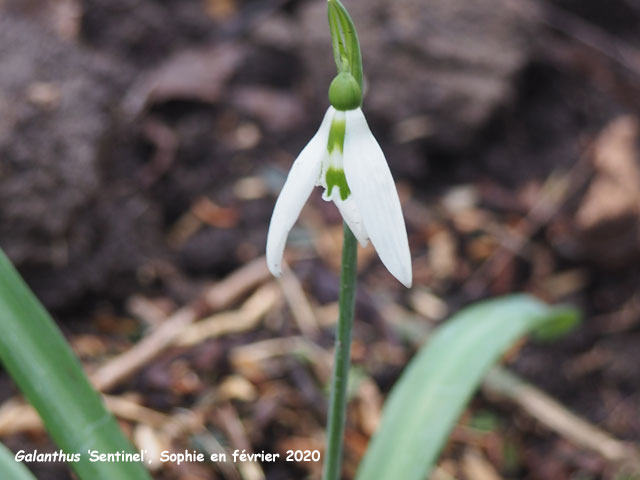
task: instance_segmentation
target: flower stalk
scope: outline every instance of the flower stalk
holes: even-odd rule
[[[363,80],[360,46],[352,19],[339,0],[328,0],[328,17],[334,56],[338,72],[329,89],[330,104],[319,129],[295,160],[276,203],[267,235],[266,254],[268,267],[275,277],[280,276],[287,237],[315,186],[324,188],[323,199],[334,203],[343,217],[344,237],[340,286],[339,316],[335,345],[335,360],[331,388],[323,480],[336,480],[340,479],[346,411],[348,375],[350,367],[350,354],[356,284],[357,245],[366,246],[370,240],[387,270],[409,289],[412,283],[412,266],[407,234],[397,190],[383,152],[371,131],[362,112]]]
[[[355,303],[357,260],[357,240],[346,221],[343,224],[343,246],[341,270],[339,302],[339,315],[335,342],[334,363],[329,404],[323,474],[323,480],[339,480],[341,473],[347,401],[348,377],[351,363],[350,356]],[[339,0],[328,0],[328,17],[333,49],[338,75],[331,84],[329,91],[330,103],[340,110],[351,110],[360,107],[362,102],[363,86],[361,54],[356,31],[352,19]],[[329,136],[329,151],[338,146],[342,153],[344,146],[345,122],[336,122],[336,126],[340,126],[340,135],[335,134],[332,127]],[[345,179],[345,185],[340,191],[344,201],[351,193]],[[330,197],[332,184],[327,175],[328,194]],[[345,178],[343,172],[341,178]]]
[[[344,236],[341,273],[339,303],[339,316],[335,342],[334,365],[332,380],[327,429],[327,438],[324,461],[323,480],[338,480],[340,476],[342,461],[343,441],[345,425],[348,379],[350,360],[351,341],[355,302],[357,259],[357,240],[346,223],[343,224]]]

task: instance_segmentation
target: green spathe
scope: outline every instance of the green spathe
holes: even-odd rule
[[[351,73],[345,72],[341,72],[335,77],[330,86],[329,91],[329,100],[332,106],[338,110],[342,111],[353,110],[361,106],[362,102],[362,91],[357,81]]]
[[[339,0],[329,0],[328,5],[328,16],[334,57],[338,72],[346,72],[352,74],[362,91],[362,61],[359,43],[355,27],[349,13]]]

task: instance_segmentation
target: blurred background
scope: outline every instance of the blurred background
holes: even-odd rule
[[[341,247],[341,219],[335,207],[315,192],[290,236],[287,257],[293,272],[277,284],[268,274],[262,258],[271,210],[293,160],[316,130],[328,104],[326,91],[335,73],[324,4],[322,0],[0,0],[0,244],[58,323],[138,448],[213,451],[241,449],[270,452],[322,448]],[[580,327],[558,342],[520,344],[504,360],[513,371],[621,442],[640,441],[638,348],[640,344],[640,167],[638,149],[640,98],[640,0],[345,0],[361,38],[366,85],[365,114],[387,157],[403,202],[413,260],[415,288],[406,290],[388,274],[371,248],[361,250],[352,389],[346,440],[345,478],[351,478],[379,419],[382,402],[428,329],[468,303],[496,295],[524,291],[550,302],[571,302],[585,313]],[[434,478],[499,479],[618,479],[619,465],[605,453],[587,449],[545,425],[523,405],[480,392],[465,412],[443,453]],[[156,479],[318,479],[320,464],[278,462],[271,464],[154,464]],[[12,449],[51,451],[55,449],[5,373],[0,378],[0,439]],[[175,318],[174,312],[186,304],[202,323],[174,324],[173,343],[157,346],[152,358],[115,366],[110,362]],[[65,464],[29,464],[39,479],[71,479]],[[204,299],[207,313],[195,307]]]

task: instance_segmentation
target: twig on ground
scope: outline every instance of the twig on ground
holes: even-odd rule
[[[167,423],[170,417],[165,414],[144,406],[136,401],[125,396],[119,396],[103,395],[103,399],[108,409],[116,416],[121,419],[144,424],[154,427],[159,427]]]
[[[0,437],[12,435],[17,433],[42,431],[44,427],[40,418],[35,409],[30,405],[26,403],[21,399],[16,397],[8,400],[0,407]]]
[[[250,372],[254,370],[256,365],[263,363],[267,359],[284,356],[296,355],[308,357],[312,366],[315,370],[316,374],[321,381],[326,381],[330,375],[332,362],[331,354],[316,344],[301,336],[270,339],[236,347],[232,351],[230,356],[231,362],[235,369],[241,372]]]
[[[255,327],[258,323],[278,302],[280,298],[280,291],[272,281],[258,289],[239,309],[213,315],[188,326],[175,340],[175,344],[179,346],[191,346],[209,339],[232,333],[248,331]]]
[[[148,459],[147,468],[153,472],[160,470],[164,467],[164,463],[159,460],[163,451],[170,449],[170,443],[166,436],[153,427],[147,424],[140,423],[135,426],[133,431],[132,438],[134,444],[138,450],[146,450],[148,454]]]
[[[290,269],[286,263],[284,263],[284,273],[279,280],[285,300],[289,306],[300,331],[307,337],[315,337],[319,332],[318,325],[313,310],[305,293],[296,276]]]
[[[461,466],[466,478],[477,480],[501,480],[502,477],[498,474],[493,466],[482,454],[479,450],[473,447],[466,448],[466,450],[462,458]]]
[[[223,446],[221,444],[216,437],[208,432],[203,433],[194,437],[194,442],[210,456],[213,454],[220,456],[224,455],[227,459],[227,461],[220,461],[216,463],[222,474],[225,480],[242,480],[235,464],[231,460],[232,457],[229,451]]]
[[[96,389],[103,391],[107,391],[135,373],[143,366],[152,360],[161,352],[173,343],[176,337],[190,324],[195,321],[198,316],[198,311],[190,307],[183,307],[149,335],[136,344],[130,349],[114,358],[90,375],[91,380]]]
[[[0,409],[0,437],[2,437],[24,432],[36,432],[43,431],[44,427],[40,418],[34,408],[20,399],[14,398],[4,403]],[[141,405],[137,402],[124,396],[119,397],[104,395],[103,399],[108,409],[118,418],[125,420],[143,423],[156,427],[166,424],[172,417]]]
[[[619,441],[601,429],[574,414],[554,399],[502,367],[494,367],[487,376],[484,382],[483,388],[487,395],[510,400],[520,407],[526,412],[548,428],[556,432],[576,445],[596,452],[606,459],[613,462],[630,462],[640,466],[640,453],[636,446]]]
[[[230,403],[217,409],[217,413],[216,417],[230,442],[234,448],[247,454],[254,453],[244,427],[235,410]],[[238,467],[243,480],[265,480],[265,475],[259,463],[254,461],[243,461],[239,463]]]
[[[166,311],[165,305],[161,306],[158,303],[139,295],[135,295],[127,300],[127,312],[132,316],[142,321],[147,327],[156,328],[166,321],[167,317],[171,311]]]
[[[269,274],[265,260],[261,257],[238,270],[230,276],[209,288],[202,297],[190,305],[180,309],[172,315],[160,326],[127,351],[119,355],[97,369],[90,377],[94,385],[98,390],[107,391],[136,372],[173,343],[185,329],[206,311],[214,311],[219,310],[232,303],[248,291],[266,279]]]

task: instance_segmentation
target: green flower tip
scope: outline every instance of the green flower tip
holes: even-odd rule
[[[362,91],[357,81],[352,74],[345,72],[341,72],[333,80],[329,88],[329,100],[332,106],[338,110],[342,111],[353,110],[361,106],[362,100]]]

